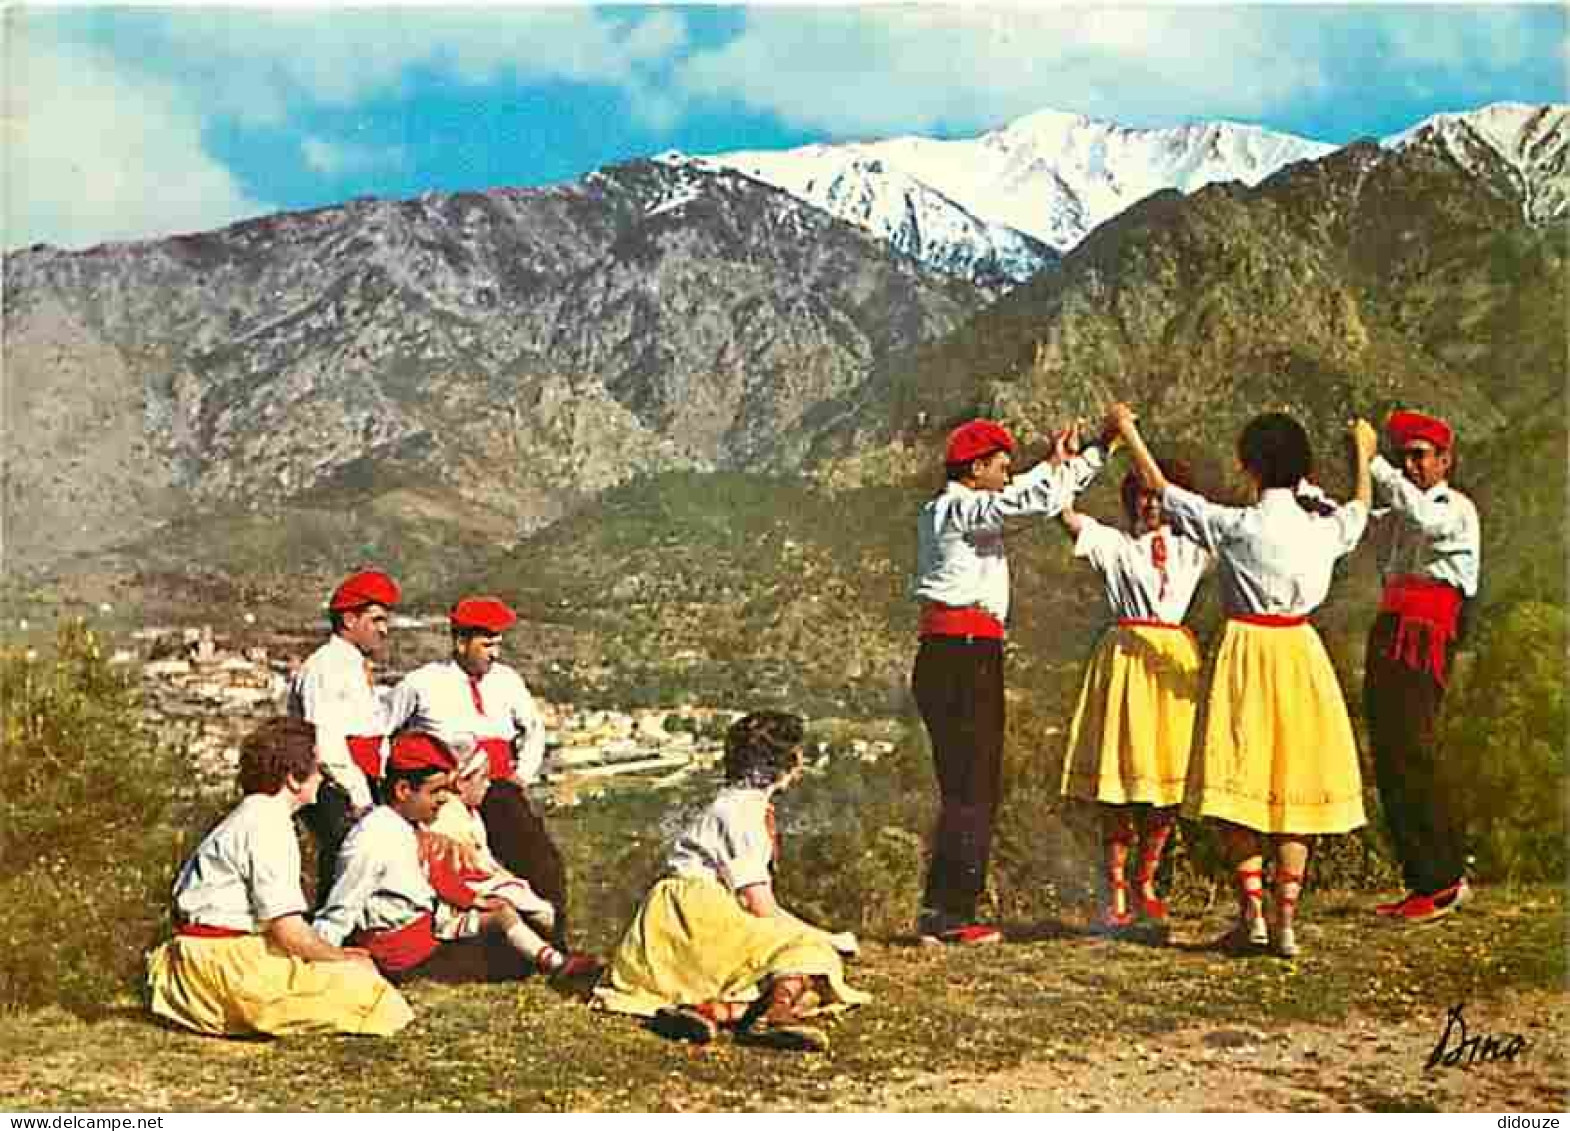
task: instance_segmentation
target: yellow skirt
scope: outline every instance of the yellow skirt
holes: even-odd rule
[[[1184,804],[1186,816],[1219,818],[1263,833],[1315,834],[1348,832],[1365,824],[1357,747],[1339,682],[1316,630],[1307,624],[1290,627],[1257,626],[1230,619],[1218,650],[1204,703],[1200,753],[1191,762]]]
[[[610,1011],[650,1017],[662,1006],[710,1002],[752,1002],[759,997],[763,984],[773,976],[802,975],[823,977],[829,990],[817,1012],[832,1012],[871,1001],[870,996],[845,984],[842,961],[822,930],[788,918],[761,918],[748,913],[725,887],[709,877],[667,876],[650,890],[616,949],[595,993],[597,1004]]]
[[[262,1034],[280,1036],[310,1033],[336,1033],[389,1036],[403,1029],[414,1016],[403,996],[378,973],[354,962],[308,962],[286,954],[259,934],[232,938],[177,937],[153,950],[148,959],[148,982],[153,1013],[203,1034],[235,1036]]]
[[[1177,628],[1117,625],[1105,632],[1086,672],[1071,730],[1060,790],[1065,796],[1111,804],[1150,804],[1158,807],[1177,806],[1183,799],[1198,702],[1201,662],[1192,634]]]

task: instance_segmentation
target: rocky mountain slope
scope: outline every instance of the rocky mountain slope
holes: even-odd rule
[[[251,221],[210,233],[68,253],[41,246],[5,257],[5,558],[8,568],[108,548],[199,507],[224,513],[414,488],[447,496],[449,508],[487,514],[480,524],[509,537],[555,519],[608,486],[656,469],[730,467],[763,458],[819,403],[856,386],[884,353],[952,330],[985,296],[969,284],[932,274],[854,227],[732,171],[635,161],[557,188],[372,201]]]
[[[1567,106],[1498,103],[1473,112],[1435,115],[1382,143],[1393,149],[1429,147],[1445,153],[1460,166],[1480,176],[1505,176],[1522,202],[1524,217],[1534,223],[1570,216],[1570,110]]]

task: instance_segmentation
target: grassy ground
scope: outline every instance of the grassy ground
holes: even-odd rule
[[[0,1108],[76,1110],[699,1110],[1056,1107],[1101,1106],[1151,1059],[1181,1060],[1185,1092],[1176,1077],[1164,1106],[1224,1108],[1230,1104],[1380,1110],[1514,1105],[1532,1110],[1564,1096],[1565,901],[1559,888],[1492,888],[1461,914],[1424,928],[1396,928],[1372,918],[1369,894],[1312,893],[1304,907],[1301,959],[1227,958],[1203,945],[1224,927],[1223,910],[1181,916],[1167,947],[1100,939],[1064,922],[1013,925],[1007,945],[978,951],[926,950],[898,940],[868,940],[850,975],[877,1000],[834,1024],[832,1050],[812,1058],[720,1042],[704,1049],[668,1043],[629,1019],[597,1013],[541,984],[409,988],[418,1021],[394,1040],[223,1041],[195,1037],[154,1024],[128,999],[88,1021],[55,1010],[0,1017]],[[1441,1092],[1421,1068],[1451,1006],[1461,1002],[1492,1031],[1525,1032],[1530,1043],[1519,1065],[1494,1066],[1494,1090]],[[1304,1033],[1344,1043],[1362,1027],[1369,1035],[1355,1067],[1315,1068],[1317,1052],[1303,1052],[1295,1094],[1221,1089],[1236,1053],[1257,1061],[1255,1046],[1304,1049]],[[1156,1106],[1160,1098],[1149,1090],[1119,1093],[1132,1106]],[[607,946],[612,926],[585,924],[589,943]],[[1529,1088],[1504,1073],[1531,1071]]]

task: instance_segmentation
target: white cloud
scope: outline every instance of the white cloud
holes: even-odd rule
[[[211,110],[254,125],[278,125],[301,105],[340,107],[399,92],[413,67],[424,67],[473,86],[505,79],[526,82],[560,80],[621,85],[637,92],[650,86],[653,74],[685,44],[685,22],[671,11],[652,9],[610,16],[589,8],[394,9],[294,10],[199,9],[144,15],[144,30],[150,47],[134,65],[160,70],[199,90]]]
[[[407,160],[407,152],[403,146],[375,147],[308,136],[301,141],[301,150],[306,166],[315,172],[328,176],[336,176],[401,166]]]
[[[274,206],[250,197],[229,171],[203,149],[201,120],[181,93],[160,82],[127,76],[102,56],[82,47],[61,45],[14,20],[8,24],[4,117],[5,204],[4,246],[10,248],[41,241],[73,248],[107,240],[140,238],[205,229],[273,210]]]
[[[1130,120],[1192,116],[1251,118],[1322,89],[1326,79],[1318,61],[1278,35],[1270,13],[1256,8],[1022,8],[1017,6],[973,11],[957,8],[751,9],[742,34],[718,48],[694,54],[678,67],[679,86],[693,99],[742,102],[798,127],[848,136],[939,128],[974,129],[1047,107]]]

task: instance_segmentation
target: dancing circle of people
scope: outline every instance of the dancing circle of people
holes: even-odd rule
[[[1436,416],[1398,410],[1384,424],[1398,464],[1378,455],[1379,433],[1361,418],[1347,427],[1354,456],[1353,498],[1338,504],[1313,485],[1313,450],[1303,426],[1284,412],[1258,415],[1239,434],[1236,455],[1254,502],[1227,506],[1198,494],[1186,464],[1152,456],[1131,407],[1114,403],[1091,437],[1078,421],[1053,433],[1049,456],[1015,476],[1013,435],[993,420],[965,422],[947,437],[944,487],[919,510],[915,595],[920,635],[910,683],[931,747],[940,805],[915,933],[921,945],[969,947],[1000,943],[1003,932],[979,918],[1002,783],[1005,643],[1011,604],[1004,524],[1027,515],[1057,518],[1103,583],[1111,621],[1088,662],[1067,742],[1060,793],[1098,808],[1106,857],[1098,933],[1167,928],[1170,912],[1155,883],[1177,814],[1216,821],[1237,888],[1237,920],[1215,945],[1229,952],[1300,955],[1297,914],[1313,837],[1348,833],[1366,824],[1357,746],[1336,673],[1310,617],[1328,597],[1335,563],[1358,546],[1372,518],[1386,526],[1381,605],[1368,637],[1362,703],[1384,812],[1407,894],[1372,910],[1397,923],[1426,924],[1458,910],[1470,897],[1459,827],[1438,780],[1435,723],[1481,562],[1477,510],[1451,483],[1455,431]],[[773,799],[802,776],[805,721],[778,710],[742,715],[725,734],[721,789],[671,844],[662,871],[606,960],[571,949],[567,881],[562,856],[527,792],[545,759],[545,723],[522,676],[498,658],[515,613],[497,598],[468,595],[450,609],[451,657],[416,668],[383,697],[374,680],[401,588],[387,574],[370,569],[344,579],[327,602],[331,633],[293,677],[286,716],[263,723],[240,745],[240,801],[185,860],[173,888],[174,936],[148,956],[151,1011],[178,1025],[210,1035],[397,1034],[414,1016],[399,987],[410,978],[488,982],[537,976],[673,1039],[707,1044],[727,1030],[740,1042],[809,1052],[829,1047],[823,1019],[871,1000],[844,976],[858,940],[804,921],[780,904],[772,881],[780,847]],[[1126,530],[1079,512],[1073,502],[1121,447],[1132,463],[1120,487]],[[1227,621],[1208,665],[1185,619],[1201,578],[1214,571]],[[317,845],[317,906],[305,900],[296,815]]]

